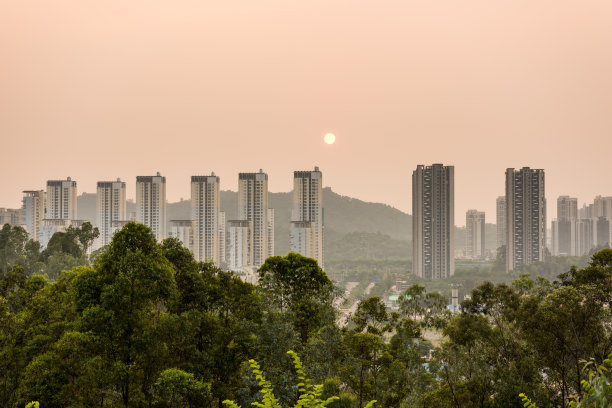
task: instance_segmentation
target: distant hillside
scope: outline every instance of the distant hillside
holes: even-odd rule
[[[326,257],[331,260],[352,259],[409,258],[411,254],[412,216],[388,205],[368,202],[337,194],[328,187],[323,190],[325,229],[325,247]],[[289,229],[292,205],[292,193],[269,193],[269,206],[275,209],[275,254],[286,254],[289,250]],[[93,222],[95,218],[95,194],[84,193],[78,197],[78,217]],[[226,211],[226,220],[236,219],[237,214],[237,193],[232,191],[221,191],[220,201],[222,211]],[[190,218],[190,200],[185,200],[167,204],[167,220]],[[495,249],[495,224],[486,224],[486,248]],[[456,248],[462,248],[465,244],[465,228],[456,228]],[[135,211],[135,204],[128,201],[128,212]]]

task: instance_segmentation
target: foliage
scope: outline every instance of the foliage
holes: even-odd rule
[[[321,398],[324,391],[324,385],[313,385],[311,380],[307,378],[301,361],[297,354],[291,350],[286,353],[292,356],[295,369],[297,373],[299,382],[297,386],[300,394],[294,408],[325,408],[340,398],[336,396],[329,397],[324,400]],[[254,360],[249,360],[250,365],[261,388],[260,392],[262,395],[262,402],[255,402],[251,405],[262,408],[282,408],[274,394],[271,383],[267,381],[258,363]],[[235,402],[228,400],[222,402],[231,408],[240,408]],[[373,407],[376,401],[372,401],[367,404],[365,408],[369,408]]]

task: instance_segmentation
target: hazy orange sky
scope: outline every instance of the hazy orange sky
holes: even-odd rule
[[[293,170],[321,166],[325,184],[338,193],[391,205],[411,213],[411,173],[417,164],[445,163],[455,165],[456,225],[464,225],[467,208],[486,210],[488,222],[494,222],[495,198],[504,192],[504,172],[507,167],[545,168],[549,221],[555,216],[557,195],[568,194],[579,197],[579,205],[599,194],[612,196],[612,1],[549,0],[293,1],[186,1],[45,1],[5,0],[0,2],[0,206],[19,207],[22,190],[44,188],[46,180],[73,176],[80,192],[95,192],[95,181],[119,177],[128,182],[128,197],[134,197],[135,176],[160,172],[167,177],[168,200],[189,197],[189,176],[214,171],[221,177],[221,188],[237,190],[237,172],[263,169],[269,173],[270,191],[290,191]],[[325,132],[335,132],[338,143],[328,147],[322,140]]]

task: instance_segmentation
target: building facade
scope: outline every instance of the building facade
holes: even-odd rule
[[[46,193],[42,190],[27,190],[23,192],[22,208],[23,210],[24,223],[30,239],[37,241],[40,241],[40,231],[43,221],[46,217]]]
[[[169,236],[178,239],[183,245],[186,248],[193,252],[194,240],[194,220],[170,220],[170,227]]]
[[[324,268],[324,249],[323,245],[324,237],[324,216],[322,182],[322,173],[317,166],[313,171],[294,171],[293,204],[290,230],[291,242],[291,251],[300,253],[305,256],[316,259],[320,267]],[[305,223],[310,223],[310,234],[304,235]],[[302,243],[301,238],[305,239],[310,235],[311,242],[306,245]],[[300,239],[296,239],[299,235]]]
[[[191,205],[192,219],[194,222],[194,245],[193,252],[197,261],[212,261],[217,264],[221,263],[220,254],[219,230],[220,192],[220,178],[213,173],[208,176],[191,176]]]
[[[445,166],[441,164],[434,164],[430,166],[418,165],[412,176],[413,245],[413,273],[419,277],[431,279],[453,276],[455,267],[454,253],[454,166]]]
[[[506,224],[506,196],[501,196],[496,198],[496,229],[497,237],[496,241],[497,245],[497,248],[499,248],[506,245],[506,230],[505,232]]]
[[[253,267],[252,254],[249,250],[252,246],[253,237],[252,239],[252,221],[246,220],[230,220],[227,224],[227,265],[230,270],[238,272],[245,271]]]
[[[268,175],[261,170],[257,173],[239,173],[238,188],[238,219],[252,221],[252,239],[253,247],[248,249],[252,253],[253,265],[255,268],[259,268],[269,256],[269,236],[268,195]]]
[[[154,176],[137,176],[136,185],[136,221],[145,225],[151,228],[157,240],[160,241],[166,238],[166,179],[158,173]]]
[[[101,181],[97,182],[96,202],[96,226],[98,227],[100,235],[94,244],[95,249],[100,248],[110,243],[113,235],[113,221],[127,220],[126,203],[126,184],[118,178],[116,181]]]
[[[23,215],[25,210],[22,208],[18,209],[0,208],[0,229],[3,225],[8,224],[12,226],[25,226],[25,223]]]
[[[530,264],[535,262],[544,261],[546,245],[546,210],[545,187],[545,175],[544,170],[525,167],[519,170],[508,168],[506,173],[506,269],[509,271],[521,266]]]
[[[465,254],[467,259],[481,259],[485,257],[485,213],[474,210],[468,210],[466,213],[466,243]]]
[[[65,180],[51,180],[47,181],[46,201],[46,219],[52,219],[77,220],[77,183],[69,177]]]

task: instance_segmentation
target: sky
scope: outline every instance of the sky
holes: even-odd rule
[[[43,189],[47,179],[74,178],[80,192],[95,192],[96,181],[120,178],[128,183],[128,197],[135,197],[135,176],[161,173],[166,176],[168,201],[190,198],[190,175],[215,173],[221,177],[221,189],[237,190],[237,173],[264,169],[269,175],[270,192],[291,191],[293,171],[321,167],[325,184],[338,193],[373,202],[382,202],[411,213],[411,173],[418,164],[442,163],[455,166],[455,224],[464,225],[466,209],[486,210],[488,222],[495,222],[495,198],[504,193],[504,172],[507,167],[545,168],[549,221],[556,216],[556,198],[560,195],[578,196],[579,206],[599,195],[612,195],[612,3],[608,0],[481,0],[297,1],[277,0],[161,1],[157,0],[53,1],[3,0],[0,7],[0,207],[19,207],[23,189]],[[336,134],[336,144],[326,146],[322,137],[329,132]]]

